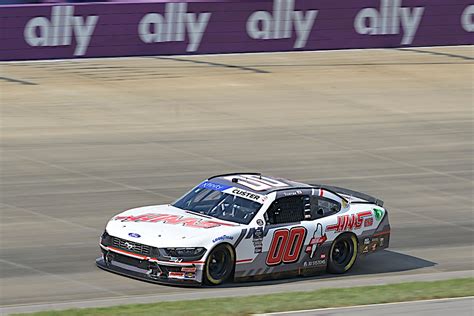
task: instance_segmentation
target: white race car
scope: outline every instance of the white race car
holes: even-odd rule
[[[389,247],[390,229],[387,211],[383,207],[382,201],[362,193],[336,187],[321,185],[311,185],[278,178],[266,177],[256,173],[216,175],[201,183],[172,204],[149,206],[131,209],[115,216],[108,223],[100,241],[102,256],[95,261],[100,268],[143,280],[160,283],[199,284],[218,285],[230,280],[274,278],[291,275],[305,275],[325,271],[332,273],[343,273],[352,268],[358,255],[364,255]]]

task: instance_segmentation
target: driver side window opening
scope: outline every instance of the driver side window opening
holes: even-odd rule
[[[327,198],[316,196],[311,196],[311,219],[317,219],[332,215],[333,215],[339,212],[341,208],[341,205],[337,202]]]
[[[281,224],[299,222],[305,220],[305,210],[309,205],[309,196],[297,195],[299,196],[293,196],[283,197],[278,199],[274,201],[265,214],[266,221],[270,224]]]

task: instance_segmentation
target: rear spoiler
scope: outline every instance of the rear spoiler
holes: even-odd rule
[[[383,207],[384,202],[381,200],[366,194],[348,189],[343,188],[334,186],[323,185],[319,184],[310,184],[310,185],[315,187],[316,188],[326,189],[332,191],[337,192],[337,193],[362,199],[372,204],[376,204],[378,206]],[[351,202],[354,203],[363,203],[361,202]]]

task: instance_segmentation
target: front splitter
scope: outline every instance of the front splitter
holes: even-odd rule
[[[141,269],[131,266],[128,268],[124,268],[129,265],[122,264],[118,265],[113,262],[106,263],[102,256],[96,259],[96,265],[100,268],[104,270],[128,277],[135,279],[152,283],[159,284],[177,286],[199,287],[203,284],[194,280],[173,279],[167,278],[152,278],[147,274],[140,271]]]

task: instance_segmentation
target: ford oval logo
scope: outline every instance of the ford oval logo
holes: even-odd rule
[[[136,233],[129,233],[128,235],[131,237],[135,238],[139,238],[142,236]]]

